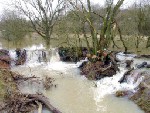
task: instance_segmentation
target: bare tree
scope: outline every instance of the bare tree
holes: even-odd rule
[[[1,24],[1,29],[0,27],[2,34],[2,38],[8,41],[8,49],[9,47],[9,42],[11,41],[15,42],[16,47],[17,46],[20,46],[22,41],[27,34],[29,34],[28,23],[25,18],[22,17],[17,14],[17,12],[13,11],[4,10],[3,15],[2,13]]]
[[[90,31],[90,33],[92,40],[92,46],[94,50],[94,52],[92,53],[96,54],[97,50],[104,50],[104,48],[108,48],[108,47],[110,43],[111,40],[112,42],[112,31],[114,30],[112,30],[115,18],[117,14],[119,9],[123,3],[125,1],[123,0],[118,0],[117,4],[115,5],[114,6],[114,1],[112,0],[106,0],[106,11],[107,9],[105,16],[100,15],[93,11],[90,0],[86,0],[87,2],[87,6],[85,6],[85,4],[80,0],[79,1],[79,2],[81,6],[81,8],[76,6],[75,4],[74,6],[75,2],[76,1],[72,2],[74,1],[69,1],[72,6],[77,10],[78,10],[82,13],[84,17],[81,18],[80,14],[79,16],[80,16],[82,23],[88,23]],[[101,26],[102,25],[100,30],[100,34],[99,32],[96,28],[94,24],[94,21],[92,17],[92,14],[98,15],[101,20],[102,18],[102,22]],[[87,41],[87,35],[86,37],[85,33],[84,31],[84,35]],[[100,35],[100,40],[98,37],[98,32]]]
[[[146,4],[144,0],[144,3],[143,1],[139,1],[141,2],[137,4],[136,2],[135,4],[135,8],[134,6],[135,10],[135,13],[137,17],[136,19],[137,25],[137,33],[138,31],[137,35],[137,39],[135,44],[136,46],[137,51],[138,53],[138,49],[142,38],[143,40],[144,36],[148,36],[149,38],[150,34],[150,17],[149,13],[150,9],[149,0],[147,0]],[[149,40],[148,38],[147,44],[148,44]],[[149,46],[145,46],[147,47]]]
[[[113,24],[115,20],[116,14],[117,16],[118,11],[122,4],[123,4],[124,0],[118,0],[117,4],[115,6],[113,3],[114,0],[106,0],[106,6],[107,12],[104,18],[103,19],[103,24],[100,34],[100,38],[99,42],[100,46],[100,49],[108,48],[108,47],[110,43],[111,40],[112,42],[111,36],[112,38],[112,30]]]
[[[64,8],[65,7],[64,0],[19,0],[19,3],[17,0],[16,3],[17,5],[16,6],[30,21],[32,25],[32,28],[45,40],[47,48],[51,47],[50,46],[50,42],[52,35],[54,26],[58,20],[60,15]]]

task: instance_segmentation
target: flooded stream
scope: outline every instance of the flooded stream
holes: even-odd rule
[[[21,91],[25,93],[44,93],[44,95],[48,97],[52,105],[59,109],[63,113],[143,113],[145,112],[141,110],[132,102],[125,98],[118,98],[114,96],[115,91],[123,89],[127,89],[132,90],[139,85],[140,81],[140,78],[137,83],[125,83],[121,84],[118,82],[123,75],[126,70],[123,66],[123,65],[119,67],[121,71],[116,74],[115,76],[108,78],[107,77],[96,82],[87,80],[84,76],[80,75],[80,71],[77,67],[79,66],[80,62],[76,64],[74,63],[65,63],[60,61],[58,56],[57,49],[52,49],[52,51],[51,58],[49,63],[39,63],[38,60],[38,54],[40,54],[40,50],[45,48],[42,45],[26,48],[27,50],[28,59],[26,63],[22,66],[16,66],[18,67],[13,66],[12,70],[24,75],[30,76],[34,75],[41,78],[41,79],[46,76],[47,76],[51,77],[55,79],[54,83],[58,86],[49,90],[44,90],[44,88],[36,83],[32,84],[26,83],[28,82],[23,83],[20,87]],[[13,49],[10,53],[13,58],[15,58],[14,50]],[[124,58],[133,58],[132,56],[126,57],[122,56],[124,55],[120,55],[117,57]],[[49,113],[48,111],[44,110],[43,109],[43,113]]]

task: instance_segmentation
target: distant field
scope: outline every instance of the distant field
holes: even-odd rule
[[[125,38],[124,36],[124,40],[127,47],[129,51],[129,52],[133,52],[139,54],[150,54],[150,48],[146,48],[147,42],[147,38],[145,37],[144,39],[140,39],[139,47],[137,50],[136,45],[136,39],[137,41],[136,37],[132,36],[126,36]],[[120,50],[120,51],[124,50],[122,43],[118,38],[115,39],[115,43],[121,48],[119,49],[115,47],[114,50]],[[113,49],[111,46],[110,49]]]
[[[44,39],[40,37],[40,36],[35,33],[30,36],[26,36],[23,41],[18,42],[17,46],[13,41],[9,43],[9,47],[7,41],[2,39],[1,37],[0,39],[1,44],[2,42],[3,48],[22,48],[30,46],[34,44],[39,45],[37,44],[41,44],[41,43],[45,45]],[[140,39],[140,42],[138,50],[136,48],[136,44],[135,46],[136,41],[136,37],[132,36],[125,36],[123,37],[126,45],[127,45],[129,52],[133,52],[139,54],[150,54],[150,48],[146,48],[147,39],[146,38],[142,39]],[[67,39],[65,35],[63,35],[59,36],[59,39],[57,35],[53,35],[51,42],[51,47],[65,46],[76,46],[76,43],[78,43],[76,38],[75,35],[69,35]],[[112,48],[112,43],[111,46],[108,48],[111,50],[120,51],[124,51],[124,49],[122,43],[119,38],[120,37],[116,37],[115,39],[115,43],[119,46],[119,49],[115,47],[116,48]],[[83,35],[80,35],[81,40],[82,42],[82,46],[86,46],[85,39],[84,41]],[[91,42],[90,38],[89,37],[89,42]],[[69,45],[68,44],[69,41]]]

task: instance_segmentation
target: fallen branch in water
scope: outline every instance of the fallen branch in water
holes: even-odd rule
[[[127,81],[127,76],[129,76],[134,69],[134,68],[131,69],[125,72],[123,76],[118,82],[122,83]]]
[[[27,81],[28,80],[38,78],[34,76],[30,77],[26,77],[16,76],[18,77],[13,77],[15,81],[24,80],[22,81]]]
[[[48,98],[41,94],[22,94],[16,93],[18,94],[14,94],[9,97],[5,103],[5,106],[1,107],[0,110],[1,111],[7,111],[9,113],[21,113],[19,112],[23,113],[32,111],[38,108],[39,112],[40,113],[40,112],[42,109],[42,105],[46,107],[47,109],[53,113],[62,113],[59,110],[52,106],[48,100],[49,100]]]
[[[17,88],[18,86],[18,82],[20,82],[36,78],[38,78],[34,76],[30,77],[23,77],[22,75],[12,72],[9,70],[0,70],[1,74],[0,74],[3,79],[2,83],[3,82],[6,83],[5,90],[6,88],[6,94],[5,92],[2,104],[0,102],[0,113],[4,111],[7,113],[25,113],[30,112],[39,108],[39,112],[42,108],[41,105],[43,106],[47,108],[49,108],[47,109],[53,113],[61,113],[61,112],[51,105],[48,98],[41,94],[24,94],[20,93],[19,89]],[[53,81],[53,79],[51,78],[48,79],[51,81]],[[37,79],[38,81],[43,82],[41,81]],[[13,87],[13,88],[10,87],[14,86]],[[37,104],[40,103],[42,104],[40,105],[41,104]],[[8,83],[8,88],[7,86]],[[12,84],[9,84],[10,83]]]
[[[37,105],[39,106],[38,109],[38,113],[42,113],[42,104],[41,103],[36,101]]]
[[[10,73],[12,77],[14,80],[15,81],[26,81],[32,79],[39,78],[35,76],[27,77],[22,77],[24,76],[17,73],[11,72],[10,70]]]
[[[40,102],[45,105],[45,107],[49,109],[52,113],[61,113],[61,112],[51,105],[49,101],[48,102],[48,98],[43,95],[39,94],[30,94],[26,96],[29,98],[34,99],[39,102]]]

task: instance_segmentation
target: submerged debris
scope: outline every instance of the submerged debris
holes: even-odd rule
[[[132,71],[135,69],[133,68],[125,72],[123,76],[118,82],[123,83],[123,82],[127,82],[128,75],[129,76],[130,76]]]
[[[116,74],[116,71],[118,71],[118,68],[115,66],[111,64],[109,65],[105,65],[101,62],[97,61],[96,63],[92,63],[90,62],[86,64],[82,69],[81,67],[81,72],[82,70],[81,74],[85,75],[88,79],[97,80],[98,80],[105,77],[110,77]]]
[[[41,94],[22,94],[18,88],[18,81],[26,81],[37,77],[23,77],[23,76],[10,71],[11,70],[6,70],[0,69],[0,88],[1,86],[0,97],[1,103],[0,108],[0,112],[6,111],[4,112],[9,113],[26,113],[35,110],[39,107],[39,103],[40,103],[50,111],[53,113],[61,113],[61,112],[51,105],[48,98]],[[49,80],[48,81],[52,79],[47,78],[45,78]]]
[[[126,68],[131,69],[131,65],[133,62],[133,60],[127,60],[125,61],[126,63]]]
[[[117,63],[116,56],[115,58],[113,53],[101,52],[98,51],[97,55],[93,55],[87,54],[88,60],[90,61],[83,62],[79,67],[81,70],[81,74],[85,75],[88,79],[93,80],[100,80],[102,78],[106,77],[110,77],[116,74],[119,69],[117,65]]]
[[[146,62],[142,62],[141,64],[137,65],[137,67],[138,69],[143,68],[150,68],[150,64],[149,64]]]
[[[14,94],[13,94],[6,99],[5,104],[1,109],[0,107],[1,112],[3,109],[3,111],[7,111],[9,113],[26,113],[34,110],[38,108],[39,105],[37,104],[40,103],[48,109],[53,113],[61,113],[60,111],[55,108],[49,103],[48,98],[41,94],[26,94],[16,93]]]
[[[122,90],[118,91],[115,93],[116,97],[131,97],[134,93],[131,91],[120,91]]]
[[[43,85],[46,91],[47,90],[48,90],[53,87],[54,87],[58,86],[53,84],[53,83],[55,80],[53,78],[46,76],[44,80],[43,81]]]

